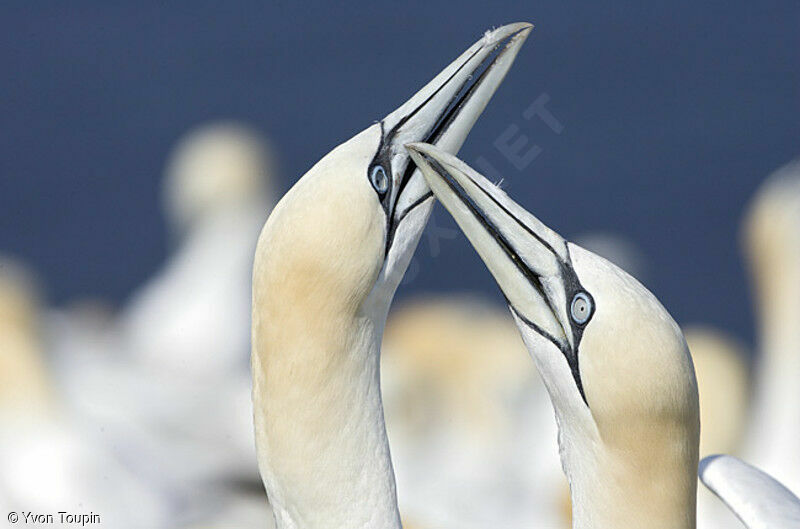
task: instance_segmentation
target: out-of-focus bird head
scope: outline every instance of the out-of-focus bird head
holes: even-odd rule
[[[179,141],[167,164],[164,183],[164,197],[166,214],[178,233],[183,233],[198,221],[216,212],[251,204],[262,203],[266,206],[271,201],[274,172],[274,156],[266,139],[253,130],[234,122],[224,122],[204,126],[191,131]]]

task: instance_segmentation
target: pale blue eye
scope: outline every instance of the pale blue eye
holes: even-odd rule
[[[389,180],[385,170],[382,166],[377,165],[372,169],[370,177],[372,184],[376,191],[382,194],[388,190],[389,184]]]
[[[573,298],[570,309],[572,319],[579,324],[585,323],[591,315],[593,308],[592,302],[588,295],[582,292],[578,292]]]

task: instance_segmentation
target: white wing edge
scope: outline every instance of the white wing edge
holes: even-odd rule
[[[779,482],[766,473],[733,456],[725,455],[713,455],[705,458],[699,463],[699,479],[717,496],[723,501],[748,529],[791,529],[800,528],[800,499]]]

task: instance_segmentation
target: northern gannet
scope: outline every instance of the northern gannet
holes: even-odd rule
[[[486,179],[457,158],[430,145],[416,143],[406,147],[435,195],[448,209],[491,272],[499,286],[549,392],[559,427],[559,448],[571,491],[573,527],[584,529],[632,527],[693,529],[696,525],[696,498],[700,420],[697,383],[690,353],[680,328],[656,298],[636,280],[607,260],[564,240]],[[795,525],[770,525],[776,518],[763,511],[763,505],[779,505],[791,514],[783,519],[794,521],[800,502],[776,481],[730,456],[724,456],[725,467],[737,470],[719,472],[716,478],[706,472],[711,459],[704,460],[703,481],[712,484],[713,489],[750,528],[791,527]],[[752,486],[757,482],[774,486]]]
[[[449,151],[456,152],[506,74],[532,26],[521,22],[489,31],[402,106],[324,156],[282,198],[269,217],[259,239],[253,270],[252,357],[254,416],[259,467],[279,528],[400,528],[394,480],[381,403],[379,355],[383,327],[390,304],[433,205],[432,195],[402,146],[409,141],[427,140]]]
[[[699,406],[693,364],[681,330],[656,298],[636,280],[606,260],[563,239],[460,160],[429,145],[414,144],[408,147],[435,195],[451,213],[497,281],[551,397],[559,429],[558,439],[562,463],[571,487],[573,527],[587,529],[618,528],[695,528],[699,430]]]
[[[797,316],[800,310],[800,158],[779,169],[764,182],[749,206],[743,225],[742,236],[744,251],[752,280],[758,339],[753,405],[744,454],[746,459],[774,476],[796,494],[800,494],[800,391],[797,384],[800,379],[800,327]]]

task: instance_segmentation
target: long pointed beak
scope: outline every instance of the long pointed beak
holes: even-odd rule
[[[565,240],[512,200],[496,186],[456,157],[428,144],[410,144],[407,148],[436,197],[449,211],[489,269],[516,315],[558,346],[566,355],[573,354],[576,338],[574,330],[567,313],[567,296],[580,285],[572,270]]]
[[[557,346],[567,361],[579,392],[588,406],[581,379],[578,355],[578,347],[585,327],[594,313],[594,299],[582,285],[573,267],[568,244],[561,236],[546,226],[484,177],[454,156],[428,144],[410,144],[407,148],[433,192],[454,218],[495,278],[519,324],[523,324]]]
[[[514,23],[488,32],[405,103],[382,120],[384,135],[384,147],[388,147],[395,180],[393,187],[392,210],[395,225],[412,209],[431,196],[428,189],[415,166],[409,163],[407,154],[403,146],[411,142],[424,142],[433,144],[448,152],[456,153],[505,76],[533,26],[527,23]]]

